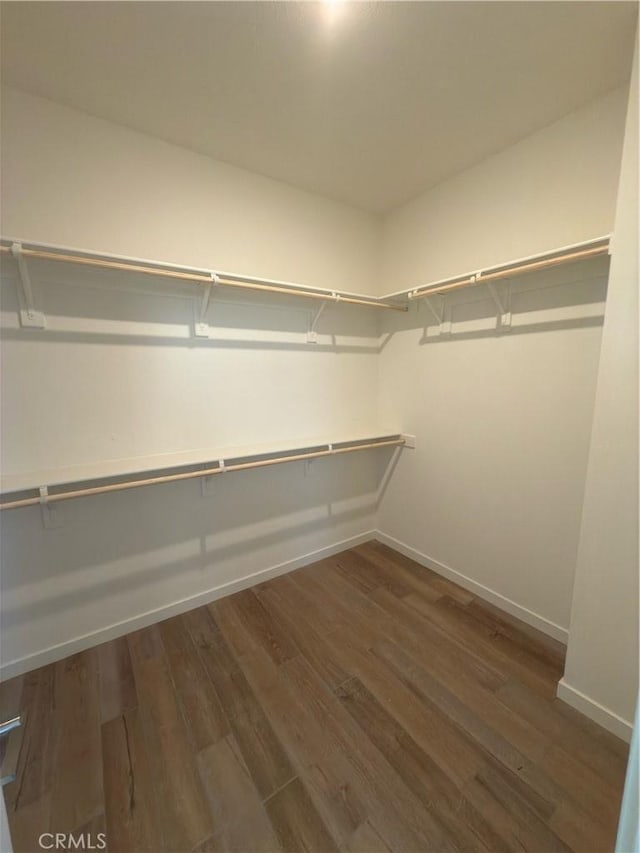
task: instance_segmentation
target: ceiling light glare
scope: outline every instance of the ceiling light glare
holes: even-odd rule
[[[322,0],[324,16],[326,23],[331,26],[342,16],[346,4],[345,0]]]

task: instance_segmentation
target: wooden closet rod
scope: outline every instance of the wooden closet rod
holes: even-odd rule
[[[111,492],[192,479],[235,471],[252,469],[290,462],[312,459],[382,447],[403,446],[406,439],[399,438],[334,448],[328,445],[326,449],[235,464],[218,466],[199,470],[126,481],[99,486],[76,489],[47,495],[44,501],[39,497],[26,498],[0,503],[0,510],[5,510],[37,505],[43,502],[49,503]]]
[[[598,246],[578,251],[572,251],[556,256],[535,261],[518,264],[514,266],[485,273],[481,272],[476,275],[470,276],[461,280],[410,292],[409,299],[415,299],[460,288],[512,277],[516,275],[583,259],[608,253],[609,247],[609,241]]]
[[[21,248],[22,256],[102,268],[125,271],[195,282],[209,286],[215,281],[210,274],[191,272],[152,266],[146,264],[112,260],[101,258],[35,249]],[[367,300],[333,291],[319,292],[298,288],[247,280],[222,275],[217,278],[217,283],[224,286],[264,292],[278,293],[325,301],[331,301],[399,311],[408,311],[407,306],[379,301]],[[11,246],[1,245],[0,252],[11,254]]]

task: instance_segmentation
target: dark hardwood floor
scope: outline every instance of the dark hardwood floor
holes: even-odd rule
[[[351,851],[613,851],[628,747],[554,697],[562,673],[564,647],[384,546],[375,541],[2,684],[4,706],[20,699],[26,722],[17,780],[4,789],[16,853],[39,850],[38,835],[48,832],[105,834],[109,851]]]

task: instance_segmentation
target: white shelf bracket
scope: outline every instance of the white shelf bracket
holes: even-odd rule
[[[487,282],[487,286],[490,294],[496,306],[497,311],[496,326],[496,331],[510,331],[512,327],[512,316],[510,306],[511,287],[510,282],[506,282],[503,294],[499,293],[497,287],[491,282]]]
[[[210,337],[210,327],[206,319],[206,317],[209,307],[212,294],[213,288],[219,284],[219,277],[215,272],[210,272],[211,282],[203,287],[203,294],[200,303],[198,315],[194,327],[194,335],[200,337]]]
[[[62,519],[58,508],[52,507],[49,501],[48,488],[42,485],[39,489],[41,514],[43,526],[47,529],[54,529],[62,526]]]
[[[309,326],[307,332],[307,343],[317,343],[317,335],[316,326],[322,314],[326,307],[327,302],[323,301],[315,313],[311,315]]]
[[[442,323],[444,314],[444,300],[441,296],[440,301],[440,311],[437,310],[432,302],[432,297],[425,297],[424,300],[425,304],[436,321],[439,326]]]
[[[11,253],[17,263],[20,283],[18,291],[19,307],[19,317],[22,327],[42,328],[46,328],[46,320],[43,312],[35,311],[32,286],[26,260],[22,252],[22,245],[16,241],[11,247]]]
[[[444,295],[435,295],[432,297],[424,297],[423,300],[426,306],[435,320],[439,328],[438,335],[448,335],[451,331],[451,322],[446,320],[446,304]],[[437,297],[438,303],[438,308],[434,303]]]

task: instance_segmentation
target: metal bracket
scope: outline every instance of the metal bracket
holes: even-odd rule
[[[442,322],[444,314],[444,300],[441,296],[440,301],[440,311],[437,311],[432,303],[431,298],[425,296],[424,302],[436,321],[439,326]]]
[[[316,312],[312,315],[307,332],[307,343],[317,343],[317,334],[316,327],[319,319],[326,307],[327,302],[323,301]]]
[[[510,331],[512,327],[512,316],[510,308],[510,302],[511,290],[510,283],[506,281],[504,291],[502,296],[498,291],[496,286],[491,282],[486,282],[490,294],[497,308],[496,327],[496,331]]]
[[[19,314],[20,322],[23,327],[46,328],[46,320],[43,312],[36,311],[34,305],[33,292],[27,264],[22,252],[22,246],[19,242],[14,242],[11,247],[11,253],[17,262],[20,284],[18,291],[19,309]]]
[[[215,273],[211,271],[211,283],[205,285],[196,322],[194,324],[194,332],[195,336],[208,338],[210,335],[210,326],[206,321],[206,317],[209,306],[212,293],[213,287],[219,285],[219,276]]]
[[[40,504],[43,526],[47,529],[54,529],[62,526],[62,518],[59,509],[52,506],[49,502],[48,488],[45,486],[39,487]]]
[[[436,321],[439,327],[438,334],[445,336],[451,334],[451,321],[445,319],[446,311],[446,304],[444,295],[439,295],[439,309],[438,311],[432,301],[436,297],[424,297],[423,300],[426,306]]]

